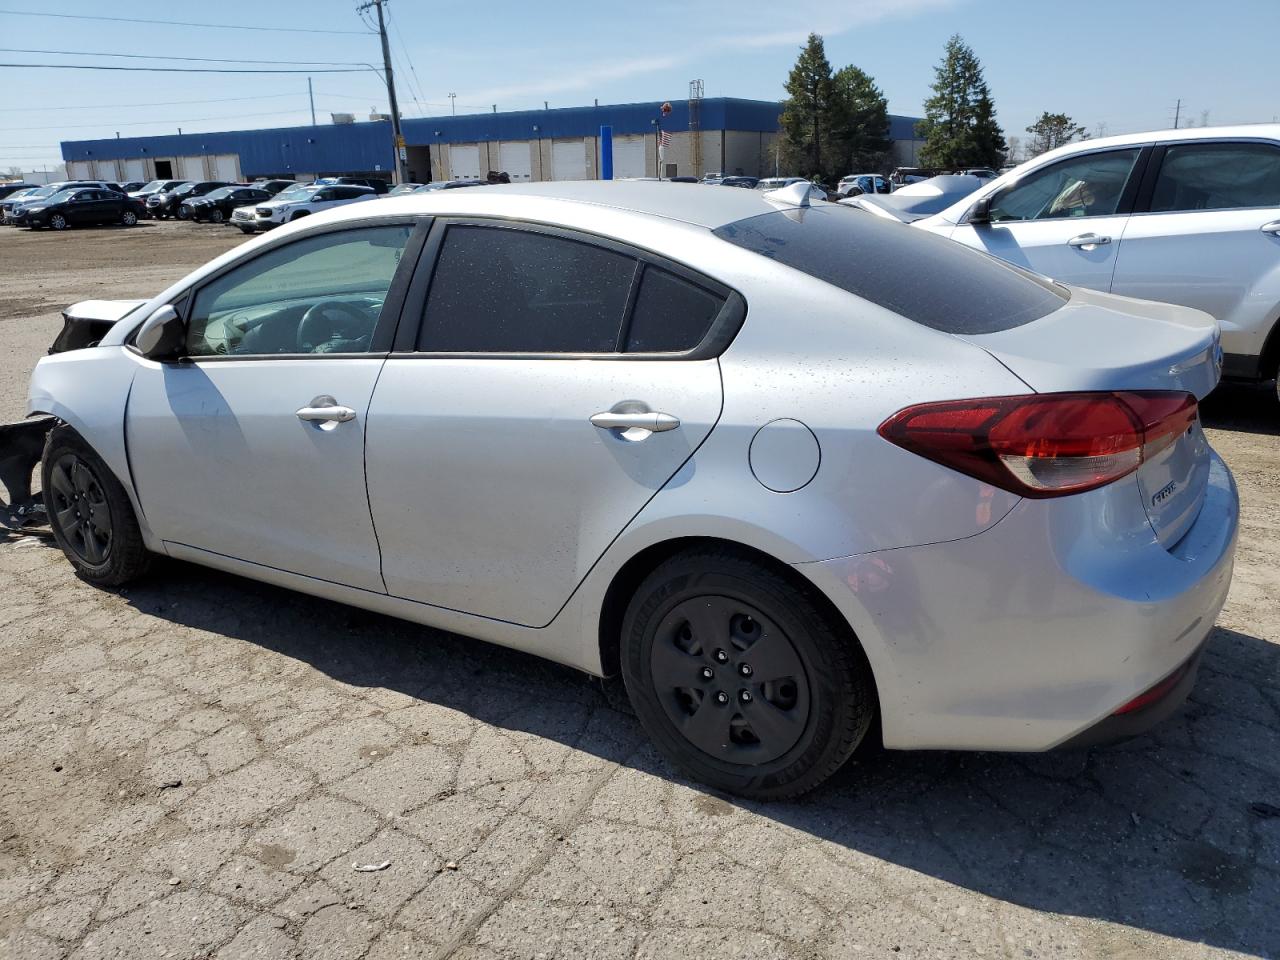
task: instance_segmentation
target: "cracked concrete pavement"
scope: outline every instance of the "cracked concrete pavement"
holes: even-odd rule
[[[163,561],[143,585],[116,594],[81,584],[53,546],[33,538],[0,539],[0,958],[78,958],[564,958],[1176,958],[1280,956],[1280,584],[1275,559],[1280,542],[1280,411],[1266,390],[1229,388],[1204,406],[1212,440],[1235,470],[1245,505],[1235,581],[1189,706],[1150,735],[1107,750],[1041,755],[864,752],[830,785],[800,803],[754,804],[713,795],[676,775],[651,749],[636,722],[590,679],[524,655],[183,564]],[[19,416],[27,371],[58,329],[56,307],[80,297],[144,294],[240,239],[219,228],[163,223],[133,232],[79,230],[66,237],[1,231],[0,329],[14,348],[0,355],[0,420]]]

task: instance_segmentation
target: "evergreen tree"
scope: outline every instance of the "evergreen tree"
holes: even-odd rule
[[[920,154],[923,164],[952,170],[970,167],[998,167],[1003,164],[1005,152],[1005,135],[995,119],[995,109],[979,60],[958,34],[947,42],[943,60],[935,70],[936,77],[932,86],[933,94],[924,104],[926,118],[917,124],[917,134],[927,141]]]
[[[824,43],[819,35],[811,33],[795,65],[790,72],[785,87],[788,95],[780,121],[784,137],[791,151],[803,157],[808,169],[794,172],[805,177],[824,172],[824,150],[829,149],[828,136],[830,131],[833,88],[832,70],[825,54]]]
[[[1025,129],[1032,137],[1028,150],[1028,156],[1033,157],[1075,140],[1087,138],[1088,134],[1083,126],[1076,125],[1070,117],[1064,114],[1052,114],[1046,111],[1030,126]]]
[[[890,148],[887,101],[870,76],[858,67],[849,65],[836,72],[832,81],[831,138],[834,173],[838,176],[856,172],[879,169]]]

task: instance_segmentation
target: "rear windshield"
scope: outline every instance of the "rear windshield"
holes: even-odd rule
[[[830,209],[813,207],[767,213],[725,225],[713,231],[719,238],[808,274],[923,325],[951,334],[984,334],[1010,329],[1036,320],[1060,308],[1070,298],[1067,290],[949,239],[844,206],[832,205]]]

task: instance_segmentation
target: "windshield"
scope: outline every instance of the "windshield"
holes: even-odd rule
[[[195,188],[196,184],[194,183],[186,183],[177,187],[172,191],[176,195],[184,195],[191,192]]]
[[[724,225],[713,232],[717,237],[835,286],[922,325],[951,334],[981,334],[1006,330],[1031,322],[1060,308],[1069,299],[1064,287],[1037,280],[1007,263],[939,235],[832,205],[768,213]]]
[[[147,183],[138,190],[137,192],[147,193],[156,192],[164,185],[165,181],[156,180]]]
[[[78,189],[64,189],[47,197],[47,202],[50,204],[66,202],[78,193]]]
[[[311,189],[309,184],[304,186],[291,187],[279,193],[275,196],[274,200],[279,201],[293,201],[306,199]]]
[[[227,187],[223,187],[211,191],[205,195],[206,199],[215,200],[225,198],[232,195],[233,191],[233,188]]]

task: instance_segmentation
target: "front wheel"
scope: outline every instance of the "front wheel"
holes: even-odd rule
[[[757,799],[791,799],[817,787],[843,765],[865,736],[875,712],[874,684],[866,658],[857,640],[818,603],[811,591],[747,555],[726,548],[689,552],[662,563],[639,587],[624,617],[621,648],[622,677],[638,717],[665,756],[691,776],[715,788]]]
[[[256,232],[254,227],[246,226],[240,226],[238,227],[243,234],[250,235]]]
[[[68,228],[69,224],[65,217],[60,214],[54,214],[49,221],[49,226],[55,230],[64,230]]]
[[[136,213],[130,210],[126,210],[121,217],[121,224],[127,227],[132,227],[136,225],[138,221]]]
[[[101,457],[68,425],[59,425],[51,431],[45,446],[42,464],[42,485],[44,501],[55,540],[80,577],[96,586],[113,587],[124,585],[140,576],[147,567],[148,557],[137,520],[127,493]]]
[[[224,215],[222,211],[215,208],[209,214],[208,218],[212,223],[219,224],[224,221]]]

